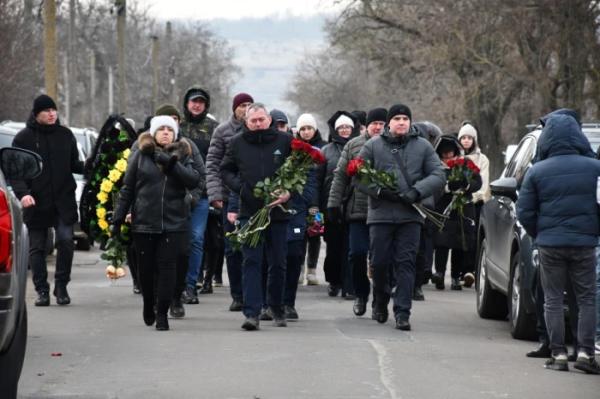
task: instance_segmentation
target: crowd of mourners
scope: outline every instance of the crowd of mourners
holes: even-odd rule
[[[112,236],[120,234],[122,225],[130,222],[133,240],[128,258],[135,289],[143,297],[143,322],[160,330],[169,330],[168,317],[185,317],[184,304],[198,304],[198,294],[211,294],[214,286],[221,286],[225,263],[231,297],[230,311],[243,313],[243,330],[259,330],[261,321],[270,321],[277,327],[287,327],[287,321],[299,319],[295,298],[299,284],[320,285],[317,275],[321,240],[326,244],[323,266],[328,296],[351,300],[354,315],[364,316],[369,306],[372,320],[386,324],[391,308],[395,329],[411,330],[412,301],[425,301],[422,286],[431,281],[439,291],[446,289],[446,264],[450,264],[450,290],[470,288],[476,280],[477,230],[481,206],[490,199],[489,161],[478,146],[479,133],[474,123],[464,122],[455,133],[444,134],[432,121],[414,121],[411,109],[404,103],[365,111],[338,111],[321,127],[313,114],[301,114],[293,127],[284,111],[268,109],[245,92],[233,96],[230,119],[219,124],[209,112],[212,98],[202,87],[191,87],[183,97],[182,112],[174,104],[161,105],[137,133],[111,222]],[[596,307],[584,306],[584,299],[596,294],[596,260],[594,252],[600,233],[597,217],[596,181],[600,174],[600,162],[573,148],[555,145],[574,133],[560,124],[574,116],[561,112],[546,119],[542,136],[553,134],[549,149],[525,178],[519,212],[530,235],[549,250],[540,252],[543,271],[547,259],[559,279],[567,274],[582,273],[587,281],[572,277],[580,310],[576,367],[588,372],[600,373],[594,358]],[[67,291],[73,255],[73,225],[77,219],[72,173],[83,171],[73,134],[58,122],[56,103],[45,94],[36,99],[26,128],[15,137],[13,145],[37,152],[43,157],[44,172],[34,181],[15,183],[15,194],[20,198],[31,241],[30,260],[37,297],[35,306],[49,306],[50,300],[45,257],[47,227],[56,228],[57,255],[54,292],[57,304],[66,305],[71,300]],[[320,150],[325,162],[310,169],[301,190],[279,190],[271,194],[270,219],[257,245],[235,245],[225,236],[242,227],[266,204],[254,195],[257,183],[273,178],[291,153],[294,138]],[[556,306],[565,288],[547,274],[546,320],[550,337],[535,354],[550,358],[546,367],[564,370],[566,361],[565,337],[560,335]],[[575,158],[559,162],[574,169],[559,175],[580,174],[577,164],[586,170],[586,179],[572,179],[561,188],[578,193],[580,206],[571,207],[571,219],[548,222],[564,192],[544,185],[545,172],[556,177],[553,154]],[[596,212],[595,220],[581,232],[572,222],[591,208]],[[383,172],[392,177],[391,185],[376,185],[368,177]],[[368,172],[348,173],[358,159]],[[426,214],[438,215],[444,223],[442,230]],[[455,165],[471,165],[466,173]]]

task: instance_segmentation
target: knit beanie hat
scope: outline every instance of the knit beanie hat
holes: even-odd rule
[[[54,101],[50,96],[43,94],[35,98],[35,99],[33,103],[33,110],[34,116],[47,109],[52,109],[57,110],[57,107]]]
[[[342,115],[335,121],[334,128],[336,131],[340,126],[345,125],[352,126],[350,127],[354,128],[354,124],[353,120],[349,117],[345,115]]]
[[[388,111],[387,118],[387,122],[389,125],[389,122],[394,116],[399,115],[406,115],[412,122],[412,116],[411,111],[409,107],[403,104],[394,104],[396,105],[392,105]]]
[[[253,98],[250,94],[245,93],[241,92],[243,93],[239,93],[233,98],[233,102],[232,109],[235,113],[236,108],[240,105],[246,102],[254,103],[254,99]]]
[[[365,111],[359,110],[355,110],[350,113],[357,119],[357,120],[360,124],[365,126],[368,124],[367,121],[367,114]]]
[[[317,128],[317,123],[315,119],[311,114],[307,113],[301,115],[300,116],[297,121],[296,126],[298,130],[304,126],[308,126],[312,127],[316,132]]]
[[[288,123],[288,119],[286,115],[283,111],[277,109],[273,109],[269,112],[273,122],[283,122],[287,124]]]
[[[473,139],[477,140],[477,131],[474,126],[468,123],[467,123],[463,125],[459,131],[458,136],[459,141],[463,135],[464,136],[467,135],[472,137]]]
[[[176,116],[181,120],[182,118],[180,113],[174,105],[170,104],[167,103],[162,105],[157,108],[155,112],[155,116],[165,116],[163,115],[170,116]]]
[[[371,123],[377,121],[386,122],[387,120],[387,110],[384,108],[375,108],[371,110],[370,110],[367,117],[366,122],[366,126],[367,126]]]
[[[174,134],[174,140],[176,140],[178,136],[178,125],[175,121],[171,116],[163,115],[159,116],[156,116],[151,119],[150,124],[150,133],[154,138],[157,131],[160,127],[165,126],[169,127],[173,130]]]

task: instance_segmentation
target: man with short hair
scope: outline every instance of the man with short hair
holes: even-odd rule
[[[369,242],[369,232],[366,222],[367,218],[368,198],[366,194],[356,189],[356,179],[349,177],[346,172],[347,166],[350,161],[357,157],[365,143],[372,138],[378,136],[384,129],[387,117],[387,110],[383,108],[376,108],[369,111],[366,122],[366,133],[352,139],[345,145],[335,170],[327,206],[329,214],[339,214],[347,220],[349,225],[349,253],[355,296],[353,311],[355,315],[362,316],[366,311],[366,305],[370,291],[370,284],[367,273]],[[343,203],[347,206],[342,207]]]
[[[439,158],[428,141],[419,136],[419,132],[411,126],[412,115],[408,106],[401,104],[395,104],[388,110],[387,119],[388,128],[382,134],[367,141],[360,152],[360,156],[377,170],[393,173],[396,177],[397,191],[381,188],[375,189],[361,183],[357,186],[369,195],[367,221],[369,226],[370,246],[373,270],[373,283],[375,302],[375,319],[380,323],[386,323],[388,316],[388,302],[393,292],[396,328],[400,330],[411,330],[410,318],[415,275],[415,264],[423,218],[413,206],[415,202],[433,195],[444,187],[446,180],[445,174]],[[395,277],[395,287],[391,286],[389,276],[391,270]]]
[[[33,276],[33,281],[38,297],[35,302],[35,306],[46,306],[50,305],[49,292],[49,285],[47,281],[46,248],[48,228],[55,228],[57,249],[54,294],[58,305],[66,305],[71,302],[67,290],[67,285],[70,279],[74,248],[73,235],[73,226],[78,220],[77,207],[75,195],[76,184],[72,173],[83,174],[83,161],[79,159],[76,139],[69,129],[60,125],[56,105],[53,99],[46,95],[40,95],[34,100],[33,109],[25,128],[16,135],[13,141],[13,146],[22,148],[35,152],[41,156],[43,163],[42,173],[37,177],[29,181],[15,181],[13,188],[23,207],[23,217],[29,231],[30,251],[30,264]]]
[[[289,127],[289,123],[288,119],[286,115],[283,111],[277,109],[273,109],[269,112],[272,119],[272,127],[276,130],[280,131],[284,133],[290,133]]]
[[[596,260],[595,251],[600,233],[600,222],[598,217],[597,186],[600,175],[600,161],[596,160],[588,140],[583,134],[577,113],[572,110],[562,109],[549,114],[541,120],[543,128],[538,140],[536,160],[525,176],[520,189],[517,204],[517,215],[519,221],[538,246],[541,268],[541,280],[545,298],[544,310],[552,357],[546,362],[545,367],[553,370],[568,371],[568,358],[564,338],[564,296],[566,281],[570,279],[579,309],[577,335],[578,354],[574,367],[589,374],[600,374],[600,367],[595,359],[594,346],[596,315]]]
[[[239,221],[243,224],[263,206],[262,200],[253,196],[253,189],[257,183],[267,178],[273,178],[276,172],[291,152],[291,135],[281,133],[270,128],[271,118],[264,105],[256,103],[248,107],[246,114],[245,128],[243,132],[232,139],[221,165],[221,176],[226,186],[240,198]],[[284,289],[286,270],[288,214],[276,206],[285,203],[291,198],[290,192],[283,190],[276,194],[277,199],[271,203],[270,224],[262,233],[263,238],[256,247],[242,245],[243,261],[243,312],[246,319],[241,328],[249,331],[259,329],[259,316],[263,303],[262,274],[264,257],[266,257],[267,273],[266,302],[273,316],[274,325],[280,327],[286,326],[283,304]]]
[[[220,172],[220,166],[230,142],[233,137],[242,131],[246,110],[254,101],[251,95],[244,93],[239,93],[234,96],[232,103],[232,115],[228,121],[221,124],[215,129],[210,144],[206,161],[208,199],[212,207],[216,210],[221,210],[225,232],[230,232],[234,230],[235,226],[227,220],[229,192],[223,183]],[[229,308],[230,311],[241,311],[243,298],[242,291],[242,279],[241,268],[242,260],[240,251],[234,251],[225,238],[225,252],[232,302]]]

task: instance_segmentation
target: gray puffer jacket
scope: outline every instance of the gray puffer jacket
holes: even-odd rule
[[[228,121],[220,124],[214,131],[211,139],[206,162],[207,184],[207,188],[208,198],[210,202],[215,201],[227,201],[229,197],[229,192],[223,183],[220,172],[220,167],[225,154],[231,140],[234,136],[242,131],[243,123],[238,121],[233,114]]]
[[[412,128],[406,135],[399,137],[393,137],[387,129],[379,136],[367,141],[360,152],[359,156],[370,163],[377,170],[390,172],[395,174],[399,192],[404,192],[414,187],[419,193],[421,199],[432,196],[442,190],[446,182],[446,176],[441,162],[432,145],[426,140],[419,136],[418,132]],[[401,203],[386,201],[377,197],[377,187],[366,186],[359,182],[358,188],[369,195],[369,203],[367,224],[386,223],[402,223],[417,222],[422,223],[423,219],[414,208]],[[410,181],[406,181],[400,167],[404,169]]]
[[[370,137],[366,133],[349,141],[344,147],[334,173],[327,206],[328,208],[344,206],[344,212],[346,220],[351,221],[366,221],[367,217],[368,203],[368,195],[356,189],[356,178],[350,178],[346,173],[347,166],[350,161],[357,157],[364,145]]]

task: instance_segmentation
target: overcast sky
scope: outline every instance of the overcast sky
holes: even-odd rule
[[[340,10],[340,6],[335,4],[337,0],[213,0],[137,0],[141,4],[149,6],[151,15],[160,19],[185,19],[208,20],[219,18],[236,19],[251,17],[258,18],[262,17],[311,16],[318,14],[329,13]]]

